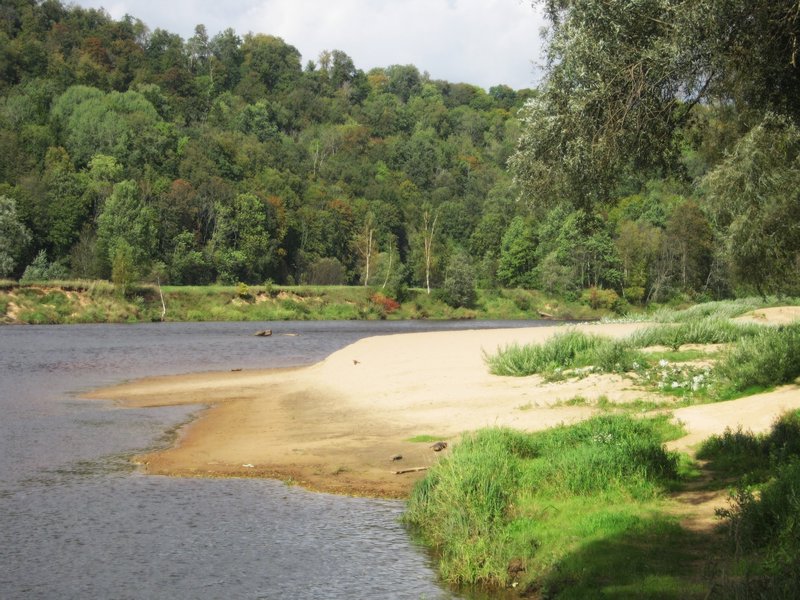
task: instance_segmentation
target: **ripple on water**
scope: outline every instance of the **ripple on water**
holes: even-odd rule
[[[219,323],[21,327],[0,327],[0,540],[0,598],[300,598],[453,598],[452,594],[438,584],[427,555],[412,544],[398,520],[403,508],[400,502],[346,498],[308,492],[273,481],[246,479],[183,479],[141,475],[131,468],[129,456],[166,442],[165,432],[188,419],[196,407],[121,410],[105,403],[83,401],[70,396],[72,392],[142,376],[204,370],[277,367],[314,361],[366,335],[443,328],[474,327],[478,324],[336,323]],[[297,336],[278,336],[266,343],[251,333],[266,326],[276,331],[291,329]]]

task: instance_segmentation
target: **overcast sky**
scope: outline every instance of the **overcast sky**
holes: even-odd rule
[[[352,57],[357,68],[365,70],[397,64],[413,64],[436,79],[475,84],[487,88],[502,82],[516,89],[535,86],[539,76],[542,16],[527,0],[78,0],[72,3],[85,7],[104,8],[116,21],[127,14],[140,19],[152,30],[159,28],[179,34],[185,39],[193,35],[195,24],[203,23],[211,37],[231,26],[240,36],[248,32],[276,35],[297,48],[303,54],[303,63],[316,59],[322,50],[340,49]]]

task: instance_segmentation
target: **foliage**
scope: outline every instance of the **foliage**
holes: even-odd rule
[[[14,2],[4,12],[0,71],[0,195],[13,201],[15,214],[0,209],[0,263],[0,275],[18,277],[41,251],[76,277],[111,277],[114,246],[123,240],[133,252],[134,272],[146,277],[152,262],[162,262],[172,282],[194,285],[217,281],[362,283],[400,292],[404,286],[451,286],[451,256],[461,248],[480,287],[514,286],[563,296],[562,306],[586,295],[591,305],[609,305],[612,292],[621,298],[614,309],[651,303],[728,297],[741,291],[788,293],[797,289],[796,119],[800,116],[794,53],[794,5],[788,0],[742,4],[705,0],[689,5],[672,1],[538,0],[549,16],[546,76],[537,90],[490,89],[436,80],[415,65],[391,65],[364,73],[342,49],[325,50],[303,70],[298,49],[274,35],[225,31],[213,35],[200,23],[189,40],[130,18],[115,22],[106,13],[52,2]],[[569,307],[576,315],[604,309]]]
[[[440,569],[444,578],[451,583],[504,586],[520,575],[507,568],[515,557],[527,567],[528,583],[542,584],[558,570],[559,563],[585,539],[592,524],[607,523],[588,537],[601,536],[617,529],[612,523],[624,523],[623,530],[640,522],[621,506],[635,500],[644,503],[658,498],[667,483],[676,477],[676,457],[662,449],[664,419],[636,420],[626,416],[601,416],[578,424],[530,434],[507,429],[486,429],[463,437],[450,456],[440,460],[414,489],[404,520],[419,530],[426,542],[435,548],[440,557]],[[559,515],[568,511],[572,524],[567,526]]]
[[[739,431],[735,432],[727,431],[721,436],[715,436],[706,441],[698,454],[711,460],[714,469],[729,476],[738,475],[739,482],[731,496],[730,507],[718,509],[716,513],[727,521],[730,544],[745,575],[721,588],[730,597],[788,598],[795,595],[800,587],[796,568],[799,560],[800,537],[797,516],[800,512],[800,487],[800,413],[793,412],[785,414],[774,423],[769,433],[760,435]]]
[[[12,273],[20,251],[30,240],[30,234],[24,224],[20,222],[16,208],[16,204],[14,200],[4,195],[0,195],[0,276],[6,276]]]
[[[775,328],[764,327],[758,334],[739,340],[725,355],[716,370],[719,377],[726,381],[733,391],[742,391],[755,386],[765,387],[790,383],[800,376],[800,324]]]
[[[536,247],[533,232],[523,218],[515,217],[509,225],[503,236],[500,248],[500,254],[497,275],[499,281],[509,287],[533,287],[534,281],[533,270],[536,265]]]
[[[134,180],[126,180],[115,185],[97,220],[97,247],[101,260],[107,261],[112,267],[117,260],[117,266],[133,278],[135,272],[141,272],[152,258],[155,251],[157,224],[157,217],[152,208],[144,203],[139,187]]]
[[[444,283],[441,292],[441,298],[445,303],[454,308],[474,308],[477,298],[474,271],[468,255],[463,252],[456,252],[450,257]]]
[[[790,119],[769,113],[735,147],[732,154],[705,178],[711,206],[725,239],[725,248],[732,264],[737,280],[743,284],[752,286],[762,295],[769,293],[793,293],[800,289],[800,225],[800,195],[800,132]]]
[[[68,273],[66,268],[62,264],[48,262],[46,252],[43,250],[38,253],[36,257],[26,268],[20,280],[21,283],[26,283],[34,281],[63,280],[68,278]]]

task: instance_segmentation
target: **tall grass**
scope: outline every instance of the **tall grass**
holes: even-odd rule
[[[542,344],[532,344],[521,346],[517,344],[508,345],[492,355],[484,354],[484,359],[492,374],[508,376],[526,376],[534,374],[543,374],[547,376],[570,368],[592,366],[602,372],[624,372],[632,369],[635,363],[643,364],[645,360],[644,356],[627,343],[601,336],[591,335],[574,330],[557,334]]]
[[[786,413],[777,419],[767,434],[757,434],[739,429],[735,431],[728,429],[721,435],[714,435],[703,441],[697,453],[698,458],[710,460],[715,471],[730,474],[745,474],[751,482],[766,480],[764,475],[770,468],[800,457],[800,411]]]
[[[619,524],[639,522],[629,503],[639,500],[653,501],[677,474],[677,457],[665,451],[662,444],[666,419],[637,420],[621,415],[605,415],[574,425],[531,434],[505,429],[486,429],[465,437],[453,450],[452,455],[440,461],[414,489],[404,519],[421,533],[423,539],[439,552],[441,573],[448,582],[465,585],[479,584],[503,586],[509,583],[509,563],[516,558],[528,564],[530,576],[540,582],[560,557],[568,555],[579,544],[574,537],[577,530],[601,537],[610,530],[619,533]],[[562,516],[564,510],[575,511],[569,517],[573,524],[565,530]],[[550,540],[550,547],[541,547],[541,540]]]
[[[783,415],[776,421],[768,434],[736,433],[727,432],[722,436],[715,436],[705,442],[699,454],[712,460],[712,466],[728,474],[737,473],[741,479],[729,508],[716,511],[727,520],[730,543],[740,566],[743,576],[724,583],[721,590],[725,597],[738,598],[800,598],[800,484],[800,410]],[[741,462],[737,460],[747,454],[759,457],[758,461],[748,458]],[[764,483],[758,487],[753,483]]]
[[[730,300],[713,301],[694,305],[683,310],[662,309],[653,314],[653,321],[667,323],[677,323],[709,318],[716,319],[729,319],[739,316],[756,309],[779,304],[796,304],[797,300],[784,298],[779,300],[776,296],[765,299],[756,297],[749,297]]]
[[[667,346],[675,350],[686,344],[717,344],[730,343],[745,337],[754,336],[763,329],[760,325],[736,323],[724,317],[710,317],[681,321],[676,324],[661,324],[634,332],[627,340],[636,347],[644,347],[660,345]]]
[[[489,367],[491,373],[498,375],[525,376],[574,365],[577,357],[584,354],[600,342],[600,338],[574,330],[570,330],[564,333],[558,333],[542,344],[533,344],[521,346],[517,344],[510,345],[500,350],[494,355],[485,355],[485,360]]]
[[[740,392],[752,387],[766,387],[789,383],[800,377],[800,322],[792,325],[778,328],[761,327],[756,335],[740,339],[723,357],[716,367],[717,374],[732,391]]]

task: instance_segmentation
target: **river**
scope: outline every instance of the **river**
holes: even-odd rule
[[[110,403],[79,399],[79,392],[144,376],[215,370],[282,367],[310,364],[365,336],[448,329],[533,326],[543,322],[342,322],[218,323],[177,323],[124,325],[0,326],[0,598],[207,599],[222,598],[309,599],[404,598],[451,599],[461,597],[439,583],[427,552],[415,545],[398,521],[404,507],[402,502],[342,497],[309,492],[271,480],[171,478],[139,474],[130,463],[131,455],[169,443],[169,431],[190,419],[199,407],[124,409]],[[253,337],[254,330],[273,328],[271,338]]]

